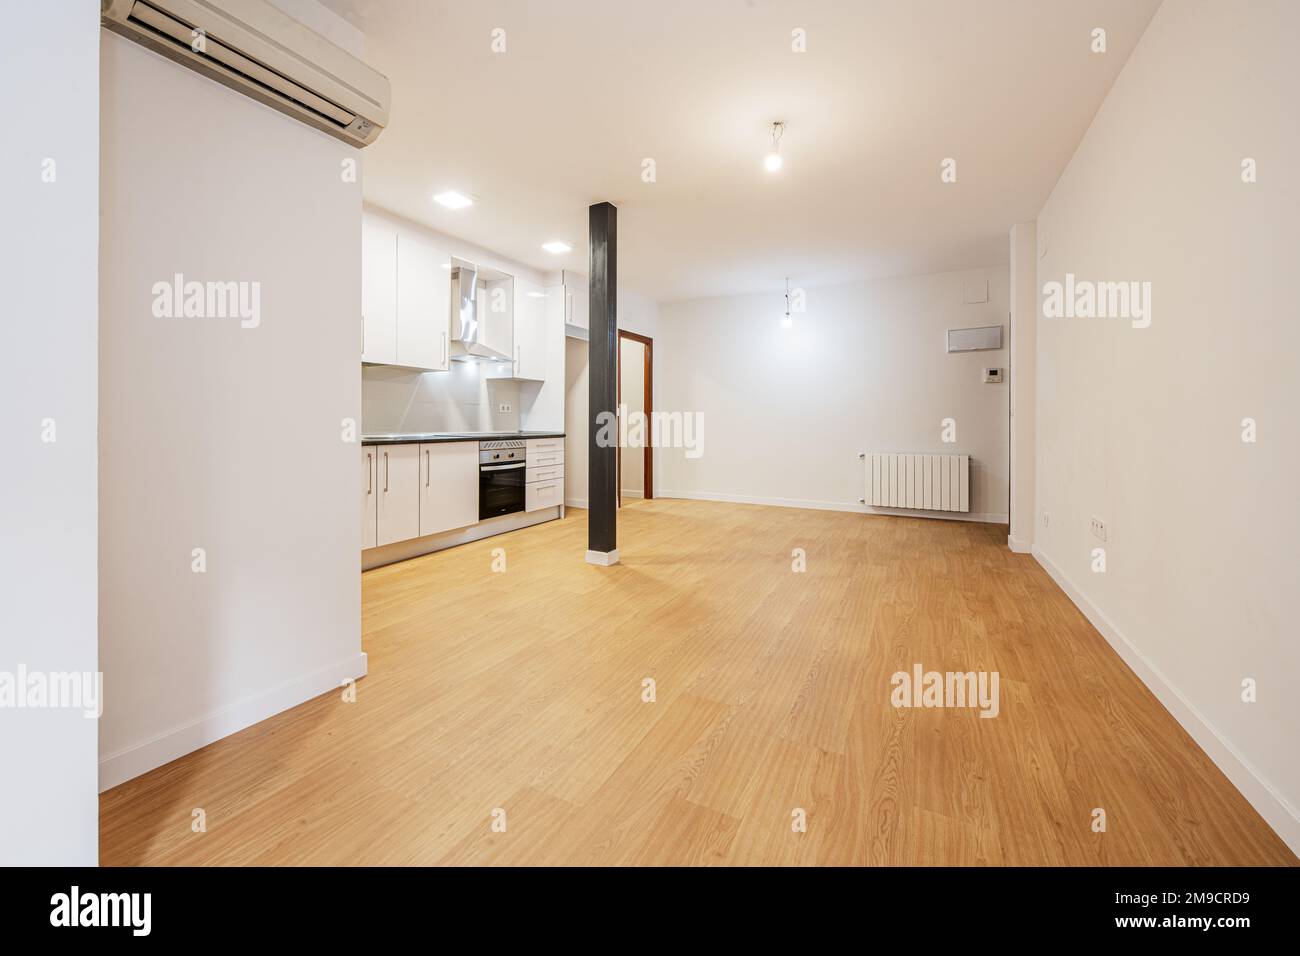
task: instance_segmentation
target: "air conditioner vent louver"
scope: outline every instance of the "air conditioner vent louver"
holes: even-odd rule
[[[104,25],[143,44],[173,60],[354,145],[363,146],[374,141],[388,120],[389,81],[359,60],[262,0],[102,0]]]

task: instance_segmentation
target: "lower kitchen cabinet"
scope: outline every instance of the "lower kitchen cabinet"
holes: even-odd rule
[[[377,468],[376,482],[377,486],[376,544],[380,546],[417,537],[420,533],[421,464],[420,445],[413,444],[374,446]]]
[[[479,451],[477,442],[452,442],[447,443],[421,444],[420,451],[422,474],[419,491],[419,536],[427,535],[477,524],[479,509]]]
[[[562,477],[547,481],[530,482],[525,485],[525,511],[530,512],[550,507],[562,505],[564,500],[564,481]]]
[[[480,468],[478,440],[362,445],[361,540],[363,550],[465,528],[479,523]],[[526,513],[564,505],[564,476],[562,439],[528,439],[526,448],[527,470],[523,472]]]
[[[377,541],[377,513],[376,464],[375,448],[371,446],[362,446],[362,457],[361,538],[361,548],[364,549],[376,547]]]

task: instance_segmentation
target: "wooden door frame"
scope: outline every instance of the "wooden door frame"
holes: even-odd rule
[[[616,406],[621,404],[621,373],[622,341],[625,338],[644,345],[643,389],[644,393],[644,412],[649,423],[653,407],[652,371],[653,367],[653,338],[619,328],[618,333]],[[653,499],[653,451],[647,434],[647,444],[643,450],[644,458],[644,470],[643,499]],[[621,486],[621,447],[616,466],[617,503],[620,507],[622,503]]]

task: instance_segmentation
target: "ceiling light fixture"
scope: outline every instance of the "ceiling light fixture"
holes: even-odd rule
[[[786,280],[785,305],[785,313],[781,321],[781,328],[791,328],[793,323],[792,320],[790,304],[790,293],[789,280],[787,276]]]
[[[432,196],[433,200],[447,208],[457,210],[465,208],[473,204],[474,200],[470,197],[454,190],[448,190]]]
[[[764,160],[765,168],[770,172],[775,172],[781,169],[783,161],[780,151],[780,141],[784,131],[785,124],[779,120],[772,123],[772,145]]]
[[[568,243],[557,240],[553,240],[545,243],[540,247],[551,254],[561,254],[569,252],[572,248]]]

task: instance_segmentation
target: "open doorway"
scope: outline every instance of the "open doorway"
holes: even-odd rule
[[[628,416],[629,424],[636,419],[632,416],[644,416],[647,430],[652,410],[652,361],[653,343],[652,338],[620,329],[618,356],[618,414]],[[621,508],[624,499],[653,499],[653,458],[647,432],[644,447],[620,447],[618,459],[618,503]]]

